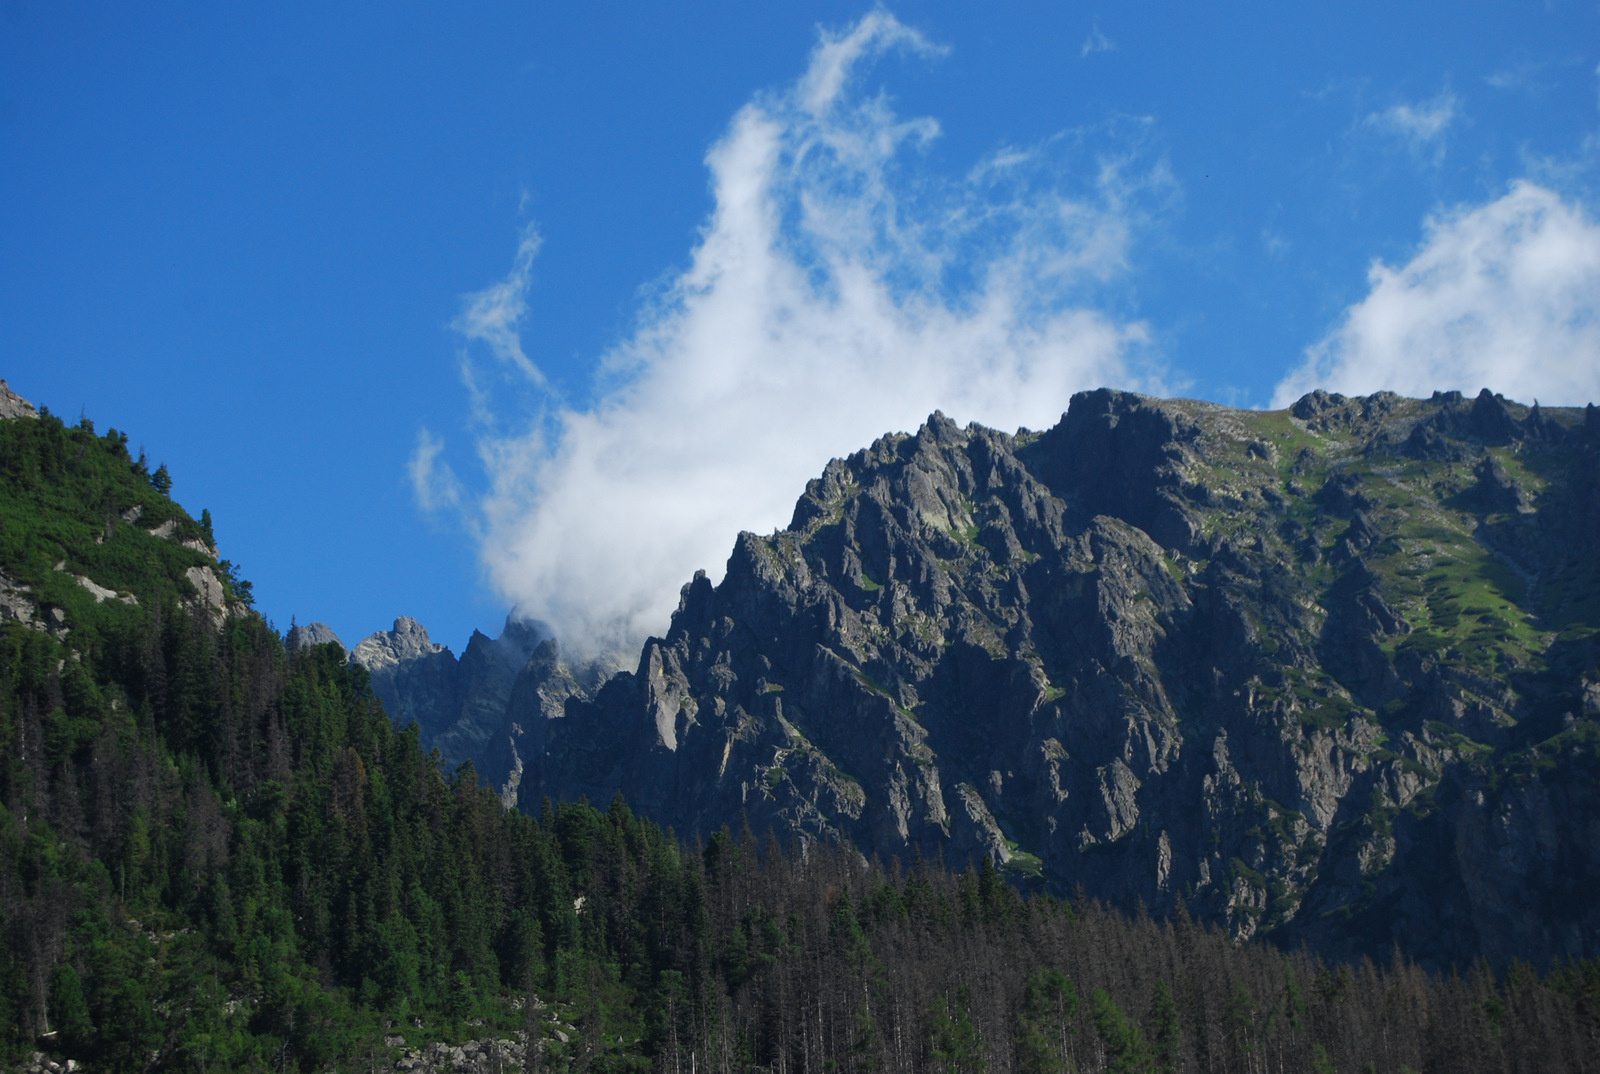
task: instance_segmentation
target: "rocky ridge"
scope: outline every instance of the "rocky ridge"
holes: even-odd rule
[[[0,420],[19,418],[35,418],[39,416],[36,407],[29,401],[12,390],[4,379],[0,379]]]
[[[351,660],[367,668],[375,692],[399,724],[417,723],[424,748],[437,748],[449,768],[471,760],[484,777],[503,788],[519,769],[518,747],[529,748],[519,722],[530,722],[522,711],[530,705],[542,724],[540,694],[559,689],[560,675],[553,681],[540,673],[539,647],[549,639],[542,627],[508,618],[500,636],[493,639],[475,630],[459,660],[449,648],[430,639],[425,628],[413,618],[397,617],[392,630],[373,633],[349,652]],[[520,677],[531,668],[541,679],[523,702],[513,703]],[[309,630],[326,627],[315,623]]]
[[[291,654],[295,653],[304,648],[328,643],[337,644],[341,650],[348,651],[333,629],[324,623],[316,622],[309,624],[294,624],[285,636],[285,646]]]
[[[1600,420],[1595,411],[1526,407],[1498,398],[1307,395],[1288,411],[1253,412],[1104,391],[1080,394],[1054,429],[1010,435],[933,416],[917,434],[886,436],[812,480],[783,532],[740,535],[721,584],[691,580],[667,636],[648,640],[633,671],[606,678],[576,675],[545,640],[512,682],[500,727],[482,738],[515,758],[492,765],[506,800],[535,811],[542,797],[607,800],[620,789],[636,809],[692,837],[725,825],[854,844],[871,854],[990,861],[1018,880],[1167,912],[1179,901],[1244,938],[1265,933],[1336,955],[1385,954],[1394,943],[1429,963],[1600,955],[1600,913],[1589,896],[1600,879],[1600,646],[1600,589],[1593,536],[1600,531]]]

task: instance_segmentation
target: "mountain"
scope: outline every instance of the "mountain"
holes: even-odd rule
[[[959,873],[914,855],[902,868],[873,863],[829,834],[781,845],[718,831],[688,846],[614,796],[605,812],[571,801],[521,815],[465,765],[447,775],[441,751],[421,748],[420,727],[395,730],[367,671],[323,624],[295,625],[284,639],[252,607],[252,588],[215,549],[208,512],[195,519],[171,498],[172,475],[128,454],[126,435],[16,404],[0,426],[0,890],[0,1069],[42,1074],[70,1071],[612,1071],[1241,1070],[1274,1060],[1287,1070],[1590,1070],[1600,1029],[1600,960],[1560,965],[1542,977],[1517,963],[1501,979],[1481,960],[1463,975],[1430,975],[1402,958],[1350,966],[1235,938],[1176,909],[1164,922],[1087,899],[1023,898],[986,858]],[[639,675],[573,674],[545,638],[504,686],[527,636],[473,644],[460,662],[405,622],[380,647],[400,667],[431,660],[447,687],[441,736],[480,713],[486,696],[530,722],[518,741],[545,784],[576,731],[619,709]],[[654,722],[671,729],[685,757],[710,719]],[[1525,786],[1555,788],[1572,760],[1551,757]],[[743,650],[709,675],[734,688]],[[615,741],[618,766],[640,765],[638,744]],[[751,711],[731,688],[722,712]],[[694,601],[733,592],[692,586]],[[647,651],[671,662],[672,638]]]
[[[546,641],[512,688],[520,701],[490,742],[518,745],[519,784],[501,789],[532,812],[542,799],[606,801],[623,789],[636,809],[688,836],[738,826],[854,845],[885,858],[986,859],[1019,882],[1169,913],[1179,902],[1242,939],[1263,934],[1346,958],[1400,948],[1431,965],[1600,955],[1600,781],[1600,414],[1520,405],[1485,391],[1476,398],[1308,395],[1287,411],[1257,412],[1101,390],[1076,396],[1057,427],[1015,436],[934,416],[916,435],[888,435],[812,480],[784,531],[739,536],[722,582],[690,581],[666,637],[648,640],[635,668],[593,688],[577,681]]]
[[[412,618],[403,616],[396,619],[392,630],[372,633],[349,652],[351,661],[368,669],[374,691],[401,726],[416,722],[424,749],[437,749],[449,769],[471,760],[482,779],[499,788],[508,808],[516,803],[523,764],[521,752],[541,750],[542,738],[530,740],[522,725],[539,731],[547,718],[560,715],[560,702],[567,696],[591,690],[619,668],[613,662],[595,661],[578,670],[586,685],[581,687],[564,666],[553,677],[546,668],[554,649],[544,628],[508,617],[500,637],[492,639],[475,630],[459,661],[447,646],[431,641],[424,626]],[[312,624],[310,630],[331,633],[323,624]]]
[[[525,757],[537,757],[543,750],[543,729],[547,720],[563,716],[566,697],[589,697],[600,684],[623,668],[614,655],[606,655],[571,666],[558,657],[556,644],[544,627],[508,617],[499,637],[493,639],[475,630],[459,660],[447,646],[432,641],[422,623],[403,615],[395,620],[392,630],[374,632],[349,651],[350,660],[368,670],[374,691],[400,727],[416,722],[424,749],[437,749],[448,769],[470,761],[480,777],[499,790],[508,808],[516,806]],[[338,640],[324,623],[292,630],[288,643],[294,646],[295,630],[304,630],[306,639]]]
[[[597,1029],[572,1027],[569,974],[584,972],[607,944],[579,931],[572,900],[589,894],[602,816],[586,807],[562,808],[548,826],[505,810],[498,796],[465,773],[448,778],[414,733],[394,730],[365,672],[324,625],[296,626],[284,641],[252,607],[252,588],[216,550],[208,512],[195,519],[171,498],[172,475],[130,455],[124,432],[97,433],[87,417],[72,427],[0,385],[0,1071],[145,1071],[391,1069],[407,1049],[491,1034],[516,1046],[473,1047],[484,1070],[491,1054],[566,1064],[563,1033],[603,1055]],[[640,822],[630,833],[637,854],[677,854],[660,831]],[[558,819],[574,833],[564,845],[552,831]],[[542,989],[541,1020],[525,1005]]]

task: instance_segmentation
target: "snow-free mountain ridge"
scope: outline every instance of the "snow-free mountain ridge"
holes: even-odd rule
[[[1594,534],[1600,533],[1600,414],[1444,392],[1426,400],[1308,394],[1287,411],[1257,412],[1104,390],[1079,394],[1054,429],[1011,435],[934,416],[914,435],[888,435],[812,480],[783,532],[740,535],[720,585],[694,577],[665,637],[648,640],[632,672],[568,667],[554,642],[512,625],[498,643],[477,634],[459,664],[407,619],[355,649],[397,720],[416,719],[450,761],[471,759],[508,802],[536,812],[543,797],[607,802],[620,789],[635,808],[689,836],[728,826],[853,844],[879,856],[987,859],[1019,880],[1169,912],[1179,901],[1244,938],[1265,933],[1344,956],[1402,948],[1430,964],[1600,954],[1600,911],[1590,896],[1600,878],[1600,602]]]

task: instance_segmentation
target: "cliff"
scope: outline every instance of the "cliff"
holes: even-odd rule
[[[1600,424],[1595,411],[1526,408],[1493,395],[1347,398],[1315,392],[1284,412],[1253,412],[1104,391],[1080,394],[1056,428],[1013,436],[934,415],[916,435],[888,435],[812,480],[783,532],[740,535],[720,586],[695,576],[665,637],[648,641],[634,670],[585,690],[549,647],[521,673],[521,773],[506,797],[535,810],[542,796],[606,801],[621,789],[638,810],[691,836],[729,825],[854,843],[870,855],[989,859],[1019,882],[1170,911],[1179,900],[1243,938],[1265,934],[1346,956],[1401,948],[1432,964],[1600,954],[1597,758],[1600,753],[1600,602],[1594,534],[1600,533]]]

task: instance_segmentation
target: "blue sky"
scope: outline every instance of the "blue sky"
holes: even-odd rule
[[[790,4],[168,5],[137,7],[8,1],[0,14],[0,377],[57,413],[123,429],[172,470],[184,505],[212,509],[224,554],[241,564],[274,622],[327,620],[349,643],[407,613],[455,648],[515,607],[595,646],[663,629],[679,585],[698,566],[717,573],[738,529],[772,530],[822,463],[941,408],[960,421],[1044,425],[1076,388],[1105,384],[1263,407],[1319,383],[1347,391],[1493,387],[1515,397],[1578,405],[1600,395],[1600,17],[1594,4]]]

